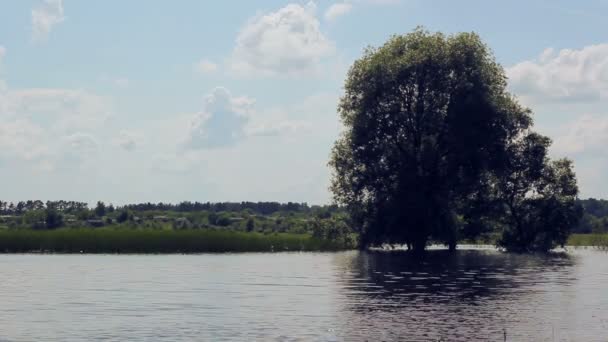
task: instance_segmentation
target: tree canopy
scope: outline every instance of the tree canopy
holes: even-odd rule
[[[564,160],[551,162],[547,156],[550,139],[532,131],[532,112],[519,104],[507,90],[507,80],[503,68],[497,63],[488,48],[475,33],[462,33],[449,36],[418,29],[409,34],[393,37],[380,48],[369,48],[350,69],[345,84],[345,92],[339,104],[339,111],[345,130],[334,146],[330,162],[333,172],[331,188],[336,202],[346,207],[359,231],[361,247],[385,244],[406,244],[416,250],[423,250],[431,240],[455,247],[456,241],[463,236],[474,237],[489,229],[501,229],[500,245],[513,250],[546,250],[564,241],[570,225],[575,224],[580,215],[575,203],[578,192],[571,162]]]

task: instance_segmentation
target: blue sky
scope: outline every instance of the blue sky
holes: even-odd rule
[[[101,200],[116,203],[194,200],[213,201],[267,200],[327,203],[332,199],[328,191],[330,172],[326,166],[331,146],[341,130],[335,110],[347,69],[367,45],[378,46],[393,34],[408,33],[419,25],[448,33],[474,30],[487,42],[509,75],[511,90],[535,112],[536,129],[553,138],[552,156],[574,158],[582,196],[608,198],[608,51],[608,2],[603,0],[571,1],[457,1],[369,0],[298,2],[272,1],[152,1],[0,0],[0,197],[4,200],[44,199]]]

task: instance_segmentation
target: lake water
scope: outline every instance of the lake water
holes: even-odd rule
[[[200,255],[0,255],[0,341],[79,341],[102,340],[131,341],[435,341],[439,339],[453,341],[485,340],[502,342],[505,329],[508,341],[608,341],[608,253],[590,250],[578,250],[552,257],[509,255],[490,250],[462,250],[451,256],[444,251],[431,251],[423,263],[415,262],[407,254],[351,252]]]

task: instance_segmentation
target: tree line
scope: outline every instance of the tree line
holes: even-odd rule
[[[339,211],[340,208],[336,205],[309,205],[305,203],[288,202],[284,203],[278,202],[250,202],[246,201],[240,202],[196,202],[184,201],[176,204],[159,202],[155,203],[148,202],[144,203],[128,204],[120,206],[115,206],[112,204],[106,204],[102,201],[98,201],[94,208],[89,208],[89,204],[85,202],[58,200],[60,201],[51,201],[31,200],[15,202],[4,201],[0,200],[0,214],[5,215],[19,215],[29,211],[42,210],[54,210],[68,214],[74,214],[84,211],[96,211],[101,217],[106,211],[111,212],[118,210],[145,211],[164,211],[187,212],[207,211],[214,212],[237,212],[248,210],[254,213],[262,215],[270,215],[277,212],[290,212],[305,213],[318,212],[333,213]]]
[[[585,200],[581,200],[579,202],[583,209],[583,216],[578,226],[574,230],[574,232],[581,233],[608,233],[608,200],[600,199],[590,198]]]

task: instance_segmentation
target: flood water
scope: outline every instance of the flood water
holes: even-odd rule
[[[451,256],[445,251],[431,251],[423,263],[413,261],[408,254],[371,252],[192,255],[0,255],[0,341],[80,341],[101,340],[134,341],[436,341],[503,341],[504,330],[508,341],[608,341],[608,254],[600,251],[578,250],[552,257],[509,255],[490,250],[462,250]]]

